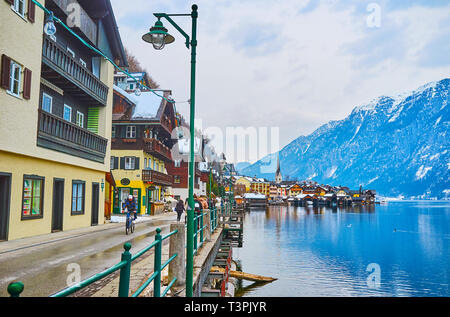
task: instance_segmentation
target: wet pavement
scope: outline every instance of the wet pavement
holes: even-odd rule
[[[176,219],[176,214],[171,214],[158,219],[137,223],[134,234],[126,236],[123,224],[114,224],[104,225],[105,229],[70,236],[60,239],[18,248],[14,250],[6,250],[0,251],[0,296],[8,296],[7,285],[14,280],[21,280],[25,286],[22,296],[48,296],[64,289],[71,280],[74,272],[73,268],[79,264],[81,280],[85,279],[119,262],[123,251],[123,244],[129,241],[132,245],[131,254],[135,253],[154,241],[156,227],[162,228],[162,234],[167,234],[169,230],[169,224]]]

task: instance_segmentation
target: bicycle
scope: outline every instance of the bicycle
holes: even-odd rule
[[[126,234],[127,236],[129,232],[133,233],[135,228],[134,217],[132,217],[131,212],[130,212],[127,210],[125,225],[126,225]]]

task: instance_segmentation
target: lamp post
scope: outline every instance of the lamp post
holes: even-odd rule
[[[193,297],[193,274],[194,240],[194,201],[193,197],[194,179],[194,137],[195,131],[194,127],[195,111],[195,78],[196,74],[195,70],[196,60],[197,36],[196,37],[197,30],[198,6],[193,4],[191,14],[177,14],[153,13],[158,20],[148,33],[144,34],[142,39],[147,42],[151,43],[155,49],[160,50],[167,44],[174,42],[175,38],[167,33],[167,29],[162,24],[161,19],[164,18],[182,34],[186,38],[185,46],[191,49],[191,71],[190,94],[190,150],[189,173],[189,195],[188,199],[189,209],[187,212],[187,245],[186,268],[186,297]],[[171,16],[190,16],[192,19],[192,40],[189,35],[180,28],[171,18]]]

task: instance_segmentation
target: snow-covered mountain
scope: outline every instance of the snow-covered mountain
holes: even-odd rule
[[[247,162],[238,162],[240,163],[236,163],[235,166],[234,165],[236,171],[238,175],[240,175],[244,169],[251,165],[251,163]]]
[[[424,198],[450,198],[450,168],[449,103],[450,79],[446,79],[431,83],[411,92],[394,97],[382,96],[365,105],[356,107],[348,117],[339,121],[332,121],[322,126],[308,136],[301,136],[279,151],[282,177],[299,180],[311,179],[320,183],[348,186],[358,189],[361,184],[364,188],[377,190],[379,195]],[[279,153],[273,153],[241,171],[244,175],[263,177],[273,180],[276,166],[276,157]]]

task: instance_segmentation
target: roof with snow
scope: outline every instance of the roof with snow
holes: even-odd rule
[[[249,199],[266,199],[266,196],[261,194],[251,193],[246,193],[245,195],[244,193],[244,198]]]
[[[126,92],[125,90],[115,85],[114,86],[114,90],[125,98],[131,103],[135,106],[131,118],[133,120],[154,120],[160,118],[164,110],[165,106],[168,102],[163,97],[168,98],[171,94],[171,90],[166,90],[144,91],[138,96],[134,94]]]

